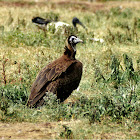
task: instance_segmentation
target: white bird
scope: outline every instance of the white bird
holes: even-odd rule
[[[58,29],[59,27],[66,26],[71,26],[69,24],[59,21],[57,22],[52,22],[47,25],[47,26],[51,27],[49,26],[55,26],[55,29]]]
[[[65,26],[66,27],[70,27],[70,25],[64,22],[59,21],[57,22],[52,22],[47,25],[47,30],[48,30],[53,27],[55,28],[55,32],[58,32],[60,28],[61,29]]]
[[[66,27],[70,26],[71,28],[70,24],[64,22],[58,21],[57,22],[49,20],[46,20],[40,17],[36,17],[32,19],[32,22],[40,28],[44,30],[45,31],[51,27],[54,26],[57,32],[59,29],[60,28],[61,28],[65,26],[68,26]],[[77,30],[77,24],[81,25],[82,27],[86,29],[86,28],[80,20],[76,17],[75,16],[72,20],[72,23],[75,29]]]

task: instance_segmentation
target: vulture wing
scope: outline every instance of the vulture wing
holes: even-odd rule
[[[62,73],[58,80],[59,80],[59,85],[57,89],[57,98],[60,99],[61,103],[62,102],[65,100],[71,95],[72,91],[76,89],[79,85],[81,78],[82,74],[82,70],[83,66],[81,62],[77,60],[76,63],[71,64],[67,69],[65,73]]]
[[[46,91],[48,84],[49,84],[54,81],[60,77],[60,75],[68,69],[70,65],[73,65],[71,64],[76,63],[76,60],[70,61],[65,61],[67,62],[61,61],[59,59],[57,60],[52,63],[51,63],[41,70],[36,79],[31,88],[31,92],[27,105],[31,106],[35,106],[33,105],[36,104],[37,101],[43,97]]]

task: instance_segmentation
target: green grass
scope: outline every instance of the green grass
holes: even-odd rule
[[[89,139],[93,138],[97,139],[102,138],[106,139],[111,138],[139,139],[140,117],[139,113],[140,111],[140,83],[140,42],[139,38],[140,32],[140,26],[139,11],[130,7],[121,9],[118,7],[103,11],[99,10],[94,13],[89,11],[83,12],[82,8],[72,11],[71,7],[61,10],[60,6],[53,7],[54,5],[50,3],[45,7],[47,8],[37,6],[35,10],[32,6],[23,8],[19,7],[9,7],[9,11],[5,6],[0,9],[2,17],[0,20],[0,99],[0,122],[31,122],[35,123],[40,122],[52,122],[67,121],[65,122],[80,121],[75,125],[72,123],[63,127],[63,130],[57,138]],[[77,53],[76,58],[82,62],[84,67],[79,91],[74,91],[67,101],[62,104],[57,101],[55,96],[52,95],[46,98],[46,104],[42,107],[34,109],[30,109],[26,105],[27,100],[30,93],[30,88],[37,74],[45,65],[61,56],[63,52],[66,39],[70,33],[76,34],[80,38],[84,40],[83,44],[77,46]],[[88,28],[87,32],[80,27],[78,33],[69,28],[65,34],[61,34],[61,31],[55,33],[53,28],[48,31],[45,38],[43,31],[37,29],[31,22],[31,18],[36,15],[39,15],[45,17],[50,17],[52,14],[52,18],[61,20],[71,24],[71,20],[73,16],[77,16]],[[96,42],[90,39],[94,37],[104,39],[104,43]],[[120,134],[123,137],[115,137]]]

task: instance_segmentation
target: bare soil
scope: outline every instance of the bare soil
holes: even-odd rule
[[[57,129],[56,131],[56,127],[58,129],[57,123],[31,123],[23,122],[21,123],[0,123],[0,139],[55,139],[59,134]]]
[[[132,8],[139,9],[140,5],[140,2],[136,1],[130,1],[132,2],[126,1],[121,2],[117,1],[101,2],[91,2],[85,1],[63,0],[52,0],[54,1],[48,0],[38,0],[38,2],[35,1],[37,0],[25,0],[21,1],[17,1],[15,2],[7,1],[0,1],[0,7],[5,6],[17,7],[21,7],[21,8],[23,7],[46,6],[49,4],[52,4],[52,8],[61,7],[67,7],[65,8],[69,7],[73,9],[71,10],[80,10],[84,11],[95,12],[99,10],[110,10],[108,9],[115,7],[119,7],[117,6],[124,8]]]

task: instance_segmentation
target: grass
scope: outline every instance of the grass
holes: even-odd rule
[[[61,139],[65,138],[80,139],[139,139],[140,117],[139,113],[140,111],[139,105],[140,95],[140,42],[139,38],[140,30],[139,8],[133,8],[127,2],[122,9],[119,7],[109,7],[105,10],[99,9],[94,12],[83,7],[76,6],[72,7],[68,5],[66,9],[60,4],[48,3],[46,6],[32,5],[20,7],[18,6],[14,7],[2,6],[0,10],[1,15],[0,24],[0,97],[0,121],[8,123],[26,122],[37,123],[48,122],[52,123],[57,122],[56,128],[58,129],[55,138]],[[85,41],[82,45],[77,45],[77,51],[76,58],[82,62],[84,67],[82,79],[80,83],[80,89],[73,92],[71,96],[62,104],[59,104],[55,96],[52,95],[46,99],[46,105],[36,109],[31,109],[26,106],[27,99],[30,93],[30,87],[40,69],[50,62],[56,59],[62,55],[65,41],[67,37],[72,32]],[[88,28],[87,32],[80,27],[78,33],[76,33],[71,29],[69,27],[63,35],[60,30],[55,34],[53,28],[48,31],[45,38],[43,31],[37,29],[31,22],[31,18],[34,16],[50,17],[54,19],[57,19],[71,24],[72,17],[77,16]],[[90,38],[104,38],[104,43],[96,42]],[[90,5],[94,7],[94,2]]]

